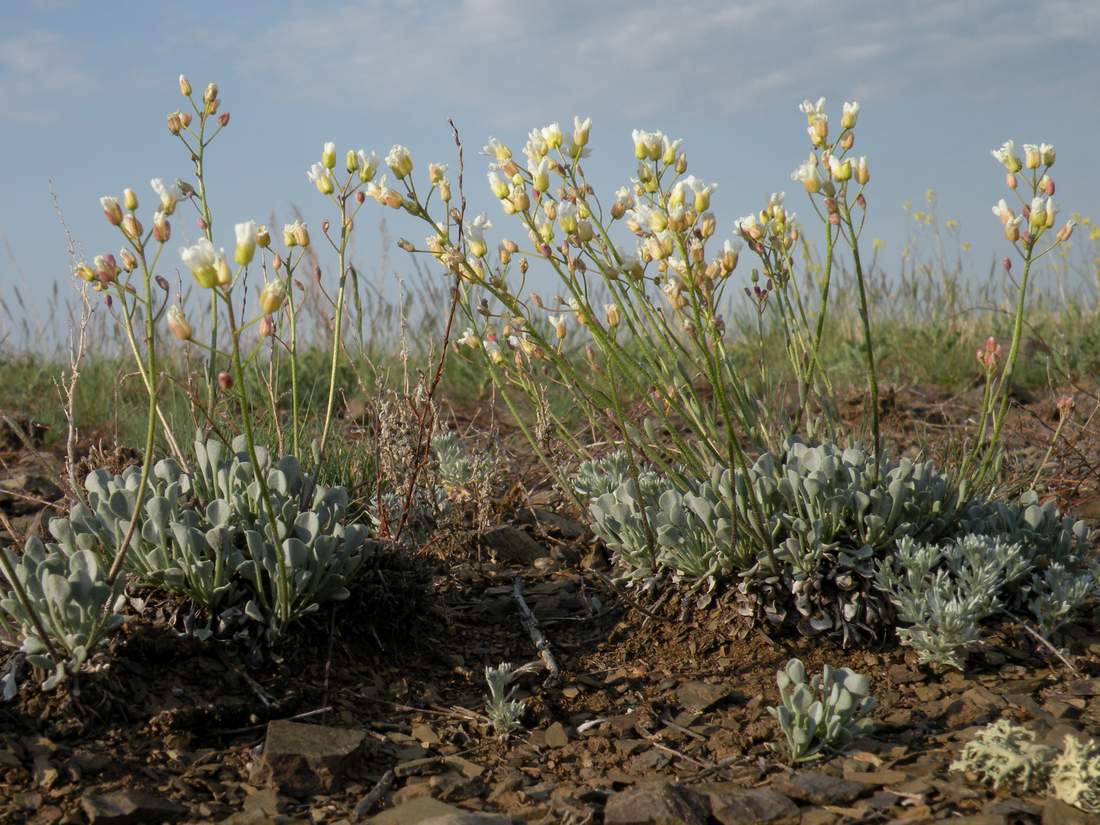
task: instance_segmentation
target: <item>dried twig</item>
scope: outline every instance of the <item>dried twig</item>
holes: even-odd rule
[[[1006,610],[1002,611],[1034,638],[1053,653],[1076,676],[1080,676],[1080,671],[1056,646],[1021,618]]]
[[[524,599],[522,588],[522,581],[518,576],[513,582],[513,596],[517,603],[522,623],[539,653],[548,674],[543,686],[549,687],[559,684],[561,680],[560,669],[550,649],[550,645],[539,627],[537,620]]]
[[[354,812],[355,818],[362,818],[369,814],[371,811],[388,791],[395,781],[395,774],[392,769],[386,771],[366,796],[355,806]]]

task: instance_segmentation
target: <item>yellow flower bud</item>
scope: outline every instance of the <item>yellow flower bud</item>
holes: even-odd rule
[[[185,75],[181,74],[179,76],[179,88],[182,95],[188,98],[192,93],[192,87]]]
[[[326,142],[323,146],[321,158],[321,162],[324,167],[330,170],[335,168],[336,158],[336,153],[335,144],[332,142]]]
[[[138,208],[139,203],[135,192],[132,189],[126,188],[123,193],[123,202],[126,209],[132,212]]]
[[[356,172],[359,167],[359,161],[358,156],[355,151],[349,149],[346,153],[345,165],[346,171],[350,174]]]
[[[193,335],[193,330],[183,313],[182,308],[178,305],[174,305],[168,310],[167,317],[167,325],[171,333],[180,340],[187,341],[191,339]]]
[[[607,325],[614,329],[620,324],[621,320],[620,312],[617,304],[612,303],[604,305],[604,308]]]
[[[216,283],[220,286],[229,286],[232,281],[232,272],[224,256],[220,254],[215,263],[215,273]]]
[[[286,297],[286,288],[284,282],[280,280],[274,280],[266,284],[260,293],[259,302],[261,312],[266,315],[270,315],[281,309]]]
[[[123,233],[134,242],[139,242],[143,233],[143,228],[141,223],[137,217],[133,214],[128,214],[124,216],[121,226]]]

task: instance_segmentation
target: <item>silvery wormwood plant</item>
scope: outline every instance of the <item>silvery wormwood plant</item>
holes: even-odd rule
[[[43,690],[51,690],[80,668],[90,655],[124,620],[113,610],[124,585],[121,578],[110,584],[102,561],[92,550],[70,548],[57,544],[45,544],[35,536],[27,540],[23,554],[17,556],[8,548],[0,549],[14,573],[20,593],[0,591],[0,610],[12,618],[23,635],[22,650],[30,664],[51,674],[42,684]]]
[[[776,673],[781,705],[768,708],[770,714],[777,720],[786,739],[788,753],[793,763],[815,760],[843,748],[849,741],[870,725],[870,721],[865,718],[875,705],[875,700],[869,696],[870,679],[847,669],[824,666],[821,674],[813,676],[808,682],[805,667],[798,658],[790,660],[783,669]]]
[[[1005,587],[1028,574],[1031,566],[1021,557],[1020,545],[992,537],[971,534],[942,544],[920,544],[909,538],[901,540],[894,555],[880,563],[876,575],[876,586],[890,597],[898,612],[898,619],[909,626],[897,628],[899,639],[917,651],[920,660],[963,669],[966,651],[978,644],[982,636],[981,623],[1002,610],[1001,594]]]

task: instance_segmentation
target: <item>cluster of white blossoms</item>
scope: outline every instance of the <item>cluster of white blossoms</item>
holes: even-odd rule
[[[1014,191],[1019,187],[1018,174],[1025,169],[1030,172],[1030,183],[1033,195],[1029,204],[1022,197],[1020,213],[1016,214],[1003,197],[992,208],[992,213],[1002,224],[1006,240],[1014,243],[1021,240],[1030,245],[1045,231],[1054,227],[1058,211],[1054,201],[1055,183],[1049,172],[1057,159],[1053,144],[1023,144],[1024,155],[1022,159],[1017,153],[1014,141],[1009,140],[996,149],[990,151],[992,155],[1006,170],[1006,185]],[[1055,242],[1061,242],[1069,239],[1076,224],[1075,220],[1068,220],[1057,233]]]

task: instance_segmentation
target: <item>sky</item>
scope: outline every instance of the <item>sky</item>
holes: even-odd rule
[[[17,284],[31,317],[46,317],[52,289],[72,290],[69,250],[51,190],[82,257],[119,249],[119,236],[103,219],[97,198],[132,186],[152,211],[151,177],[191,179],[191,165],[165,127],[165,114],[182,106],[176,77],[185,72],[197,90],[215,80],[232,121],[210,150],[208,175],[219,246],[233,247],[233,223],[251,218],[288,220],[297,209],[313,227],[332,212],[305,177],[325,141],[384,154],[394,142],[409,146],[421,177],[430,161],[455,163],[447,118],[454,118],[466,147],[467,189],[472,209],[487,211],[498,236],[520,234],[488,194],[480,148],[494,135],[519,150],[531,128],[586,115],[594,120],[586,171],[605,198],[634,175],[631,129],[659,129],[684,141],[692,174],[720,185],[712,199],[722,235],[731,231],[734,218],[760,208],[772,191],[787,190],[790,209],[813,217],[790,173],[810,152],[799,102],[825,95],[834,124],[846,99],[862,103],[855,152],[867,155],[871,171],[867,233],[884,241],[883,260],[900,259],[912,227],[901,205],[936,189],[940,217],[959,220],[975,273],[1004,251],[990,206],[1004,194],[1003,171],[989,154],[1005,140],[1055,144],[1057,200],[1063,211],[1099,212],[1100,3],[1089,0],[892,0],[795,0],[670,3],[650,0],[534,3],[503,0],[444,0],[105,2],[93,0],[11,0],[0,38],[0,294]],[[377,233],[371,230],[357,249],[360,267],[382,278]],[[370,203],[362,215],[372,225],[385,216],[394,238],[407,230],[416,242],[424,234]],[[172,247],[197,239],[198,229],[181,215],[174,221]],[[179,260],[173,248],[164,260],[172,281]],[[11,337],[11,321],[0,313],[0,341]],[[399,252],[389,267],[402,268]]]

